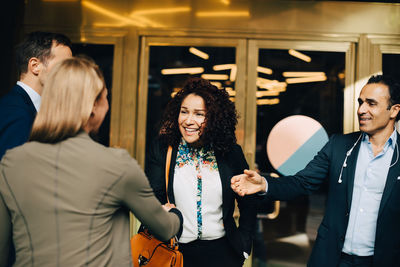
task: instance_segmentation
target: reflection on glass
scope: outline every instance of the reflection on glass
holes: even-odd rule
[[[150,52],[148,86],[148,104],[147,111],[146,148],[147,150],[152,140],[157,136],[163,112],[168,102],[171,98],[183,85],[186,80],[190,77],[202,77],[210,80],[216,86],[220,88],[225,87],[234,99],[235,93],[234,88],[235,88],[236,66],[235,56],[236,50],[234,47],[204,47],[182,46],[150,46]]]
[[[288,50],[272,49],[260,49],[257,84],[257,120],[256,143],[256,165],[261,173],[276,173],[280,175],[272,166],[267,157],[266,150],[266,142],[271,129],[281,120],[292,115],[304,115],[312,118],[320,123],[329,135],[343,132],[343,93],[344,85],[345,53],[339,52],[298,51],[289,54]],[[256,264],[267,260],[269,265],[278,262],[284,266],[283,261],[289,264],[306,264],[310,252],[324,211],[326,195],[326,184],[318,192],[309,197],[303,197],[290,201],[281,202],[280,214],[275,220],[266,219],[265,214],[271,212],[270,208],[273,203],[264,203],[265,210],[259,210],[259,219],[258,236],[255,241],[254,266],[262,266]],[[301,55],[309,60],[300,59],[292,54]],[[263,68],[270,70],[266,72]]]

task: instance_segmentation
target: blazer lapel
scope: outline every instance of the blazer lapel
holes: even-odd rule
[[[223,209],[224,218],[227,211],[224,207],[225,207],[224,203],[229,203],[230,195],[232,193],[230,189],[230,180],[226,177],[230,177],[231,173],[225,160],[219,153],[215,152],[218,168],[222,186],[222,191]]]
[[[347,201],[347,210],[350,211],[351,206],[353,189],[354,185],[354,179],[357,162],[358,154],[360,148],[360,144],[362,140],[359,140],[359,141],[351,153],[347,158],[346,165],[347,163],[347,167],[344,168],[344,177],[343,181],[346,183]],[[355,139],[351,144],[351,146],[349,146],[349,149],[353,146],[357,139]],[[358,139],[359,135],[357,135]],[[348,149],[346,152],[347,153]]]
[[[398,133],[397,134],[397,144],[394,150],[392,159],[391,163],[392,167],[389,168],[388,174],[380,205],[378,216],[380,215],[391,194],[393,188],[395,183],[400,176],[400,166],[399,157],[400,157],[399,153],[400,137]]]
[[[36,109],[32,101],[29,96],[23,88],[18,85],[17,84],[14,88],[16,92],[22,96],[24,100],[24,101],[31,112],[31,113],[34,117],[36,114]]]

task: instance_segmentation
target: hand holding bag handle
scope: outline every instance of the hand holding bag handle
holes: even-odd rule
[[[153,236],[146,230],[139,233],[132,237],[131,242],[131,248],[133,264],[135,266],[158,267],[183,267],[183,257],[182,253],[178,249],[178,243],[176,237],[171,238],[169,244],[158,240]],[[165,172],[166,185],[167,203],[169,203],[168,192],[168,182],[170,163],[171,163],[172,147],[169,145],[167,153]]]

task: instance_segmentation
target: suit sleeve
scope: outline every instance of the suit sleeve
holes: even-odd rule
[[[9,250],[11,242],[12,235],[11,231],[11,219],[7,208],[3,200],[3,198],[0,193],[0,260],[0,267],[7,266],[8,259],[9,255]]]
[[[318,189],[329,175],[329,171],[332,155],[332,150],[334,146],[336,136],[332,136],[329,141],[305,167],[305,168],[292,176],[286,176],[278,178],[267,177],[268,187],[266,196],[271,199],[280,200],[290,200],[299,196],[310,194]]]
[[[255,227],[256,219],[257,207],[257,203],[258,199],[256,195],[252,195],[241,197],[239,195],[235,194],[240,214],[239,221],[239,232],[241,236],[243,243],[243,248],[245,253],[250,254],[252,245],[252,238]],[[238,167],[234,174],[239,174],[243,173],[244,169],[248,169],[249,167],[240,146],[236,146],[235,150],[235,157],[237,160],[235,164]]]
[[[11,120],[9,117],[1,132],[0,139],[0,159],[4,155],[7,149],[10,149],[23,144],[27,141],[30,135],[31,129],[33,122],[32,114],[26,113],[13,117]]]
[[[140,167],[134,159],[131,160],[124,175],[122,183],[120,183],[120,189],[123,202],[143,224],[147,226],[154,235],[161,240],[167,240],[176,235],[181,228],[183,220],[180,212],[175,209],[171,209],[170,212],[166,212],[161,205],[159,201],[155,196],[146,176]]]

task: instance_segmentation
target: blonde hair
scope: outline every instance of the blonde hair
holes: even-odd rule
[[[105,88],[104,78],[98,66],[91,59],[74,57],[65,60],[53,67],[47,79],[43,89],[41,106],[33,124],[30,141],[37,141],[47,143],[55,143],[76,135],[87,123],[90,117],[95,102]]]

